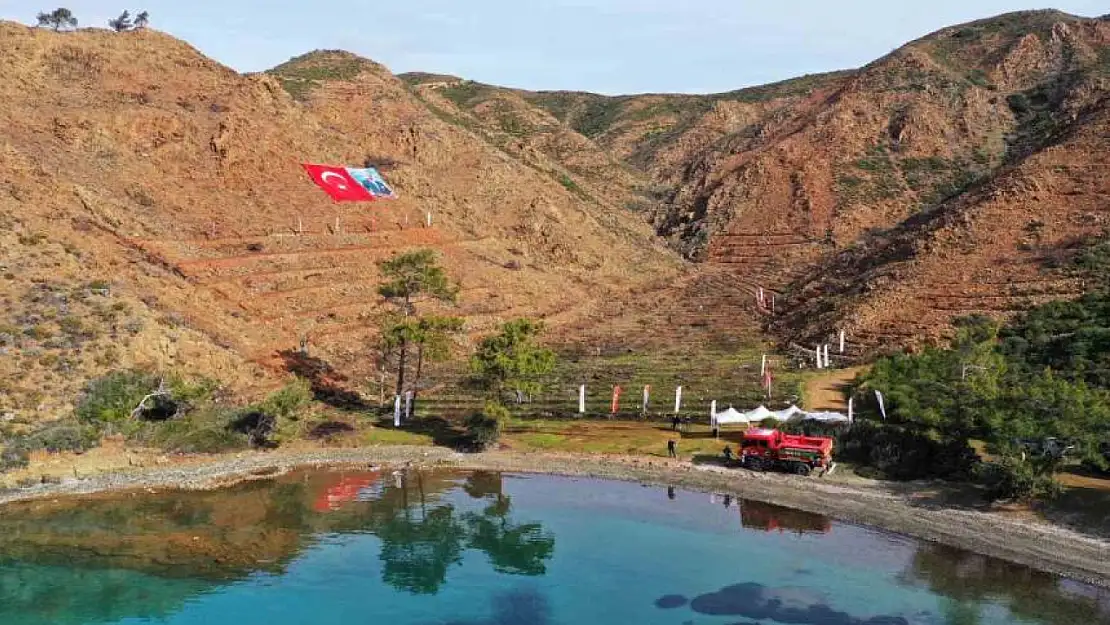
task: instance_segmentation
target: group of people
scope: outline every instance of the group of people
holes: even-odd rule
[[[671,418],[672,431],[688,431],[692,422],[692,418],[689,416],[680,416],[676,414]]]

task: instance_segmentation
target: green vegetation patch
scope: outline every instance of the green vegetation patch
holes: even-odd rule
[[[276,77],[284,88],[295,100],[304,101],[312,91],[325,81],[337,81],[352,80],[365,70],[373,67],[370,62],[341,51],[318,51],[295,57],[273,68],[269,73]]]

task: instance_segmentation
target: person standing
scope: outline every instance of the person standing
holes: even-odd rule
[[[677,444],[675,440],[671,439],[667,442],[668,452],[668,456],[671,458],[677,458]]]

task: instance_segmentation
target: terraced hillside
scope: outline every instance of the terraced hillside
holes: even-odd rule
[[[1077,296],[1085,286],[1064,273],[1045,268],[1042,259],[1066,257],[1076,241],[1089,239],[1104,229],[1096,202],[1072,202],[1074,194],[1101,194],[1096,183],[1061,172],[1097,170],[1108,146],[1094,135],[1061,154],[1052,151],[1102,107],[1110,90],[1110,19],[1077,17],[1057,11],[1028,11],[952,26],[923,37],[858,70],[812,76],[763,87],[710,96],[656,95],[610,97],[578,93],[536,93],[505,90],[445,77],[405,76],[423,93],[467,93],[460,101],[474,116],[495,99],[512,97],[547,113],[641,173],[636,189],[644,196],[631,202],[686,257],[727,267],[740,282],[775,293],[791,316],[770,326],[783,343],[807,343],[851,327],[859,356],[873,348],[898,348],[945,336],[952,318],[972,311],[1005,315],[1046,298]],[[1007,196],[1007,209],[984,207],[1000,230],[945,221],[945,236],[983,242],[959,247],[959,252],[925,269],[917,250],[933,248],[935,216],[968,211],[991,198],[980,189]],[[856,280],[852,277],[892,258],[900,258],[897,295],[860,299],[849,294],[860,288],[887,290],[882,280]]]
[[[466,318],[472,336],[516,315],[543,317],[556,328],[655,279],[678,274],[682,265],[638,218],[581,195],[465,131],[436,117],[385,69],[363,59],[339,53],[312,54],[286,66],[282,75],[243,76],[200,55],[184,43],[154,31],[57,33],[0,22],[0,199],[3,317],[0,410],[46,418],[62,414],[89,376],[131,363],[216,376],[248,395],[277,385],[290,369],[289,355],[305,336],[314,359],[357,390],[374,370],[369,348],[377,321],[376,262],[402,250],[431,247],[463,289],[456,313]],[[402,199],[372,204],[333,204],[301,171],[300,162],[379,165]]]

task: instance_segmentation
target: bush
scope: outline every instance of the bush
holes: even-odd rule
[[[501,405],[490,401],[485,406],[482,412],[474,413],[466,419],[465,426],[467,439],[476,450],[484,450],[495,444],[500,438],[504,424],[510,417],[508,409]]]
[[[116,371],[89,382],[75,410],[75,415],[80,422],[90,424],[113,424],[122,422],[128,419],[132,411],[144,397],[157,389],[159,385],[158,377],[149,373],[137,371]]]
[[[235,431],[233,425],[238,413],[232,410],[213,407],[208,407],[193,412],[184,417],[155,424],[147,424],[133,436],[132,440],[158,447],[167,451],[187,453],[216,453],[244,449],[249,445],[248,435]]]
[[[256,409],[261,412],[279,419],[295,419],[300,411],[313,399],[313,392],[311,384],[303,378],[298,377],[279,390],[268,396]]]
[[[99,445],[100,437],[95,428],[76,423],[55,423],[27,435],[10,438],[0,452],[0,472],[27,467],[32,452],[42,450],[56,453],[66,451],[81,452]]]
[[[939,436],[897,425],[882,425],[867,421],[857,421],[853,426],[836,437],[835,452],[837,459],[875,468],[888,478],[896,480],[933,479],[957,480],[966,479],[971,476],[979,460],[974,451],[962,439]]]
[[[1044,470],[1033,462],[1025,461],[1007,454],[999,461],[980,465],[975,473],[976,479],[987,488],[985,495],[990,501],[1003,500],[1027,501],[1036,500],[1050,500],[1060,496],[1062,489],[1060,483],[1055,480],[1051,469]]]

